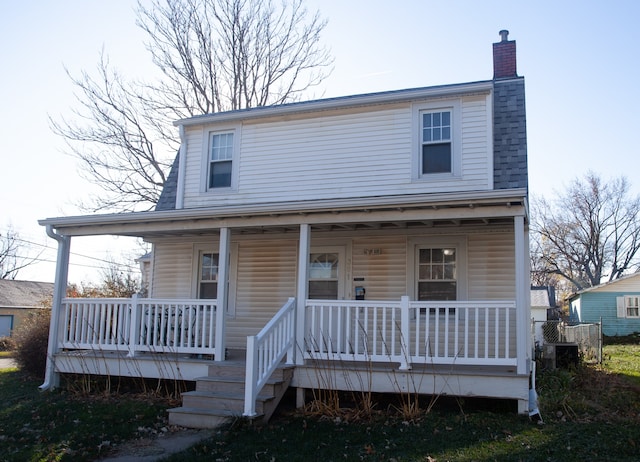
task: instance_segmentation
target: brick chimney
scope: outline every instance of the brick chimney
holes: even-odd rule
[[[501,41],[493,44],[494,79],[501,79],[517,77],[516,68],[516,42],[508,40],[509,30],[501,30],[499,33],[501,37]]]

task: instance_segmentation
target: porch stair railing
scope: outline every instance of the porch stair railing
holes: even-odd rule
[[[287,302],[257,335],[247,337],[245,394],[244,416],[251,417],[256,416],[256,400],[259,393],[283,359],[287,357],[286,364],[293,364],[294,360],[295,334],[295,298],[289,298]]]

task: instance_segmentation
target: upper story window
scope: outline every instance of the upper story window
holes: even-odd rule
[[[210,151],[208,171],[208,188],[210,189],[231,187],[232,179],[232,167],[234,147],[234,132],[228,132],[226,133],[212,133],[210,136]]]
[[[421,174],[445,173],[449,173],[453,172],[452,146],[452,116],[451,111],[446,111],[426,112],[421,112]]]

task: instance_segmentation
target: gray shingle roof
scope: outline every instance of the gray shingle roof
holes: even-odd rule
[[[52,299],[54,284],[52,283],[30,281],[8,280],[0,280],[0,307],[19,307],[23,308],[34,307],[41,307],[43,300]]]
[[[526,121],[524,79],[520,78],[506,81],[496,81],[494,87],[494,189],[503,189],[528,188]]]
[[[168,176],[163,187],[161,194],[155,209],[156,211],[165,210],[174,210],[176,207],[177,187],[179,164],[179,151],[175,158]]]

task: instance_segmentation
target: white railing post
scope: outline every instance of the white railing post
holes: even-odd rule
[[[408,296],[402,296],[400,305],[401,315],[401,337],[400,341],[401,351],[401,357],[400,370],[407,370],[411,369],[411,358],[410,347],[411,343],[410,338],[410,318],[409,309],[410,305]]]
[[[247,417],[252,417],[256,415],[256,394],[258,371],[258,366],[255,336],[249,336],[247,339],[246,364],[245,385],[245,394],[244,411],[243,415]]]
[[[297,312],[296,307],[296,299],[292,297],[293,298],[289,298],[288,303],[293,305],[293,308],[290,314],[288,315],[286,325],[286,334],[288,338],[294,338],[287,352],[286,359],[286,364],[291,365],[295,364],[295,347],[296,343],[295,339],[296,325],[296,316]]]
[[[293,353],[296,355],[295,359],[295,363],[299,365],[304,364],[304,351],[306,350],[305,339],[305,321],[306,303],[308,292],[308,285],[307,280],[309,263],[310,241],[310,224],[300,224],[300,231],[298,257],[298,268],[296,293],[297,297],[296,312],[296,328],[295,332],[296,344],[293,348],[297,347],[300,351]]]
[[[128,357],[134,357],[136,354],[136,348],[138,341],[138,336],[139,328],[138,330],[139,314],[140,310],[139,309],[138,295],[134,294],[131,298],[130,304],[129,329],[129,336],[127,344],[128,346]]]

